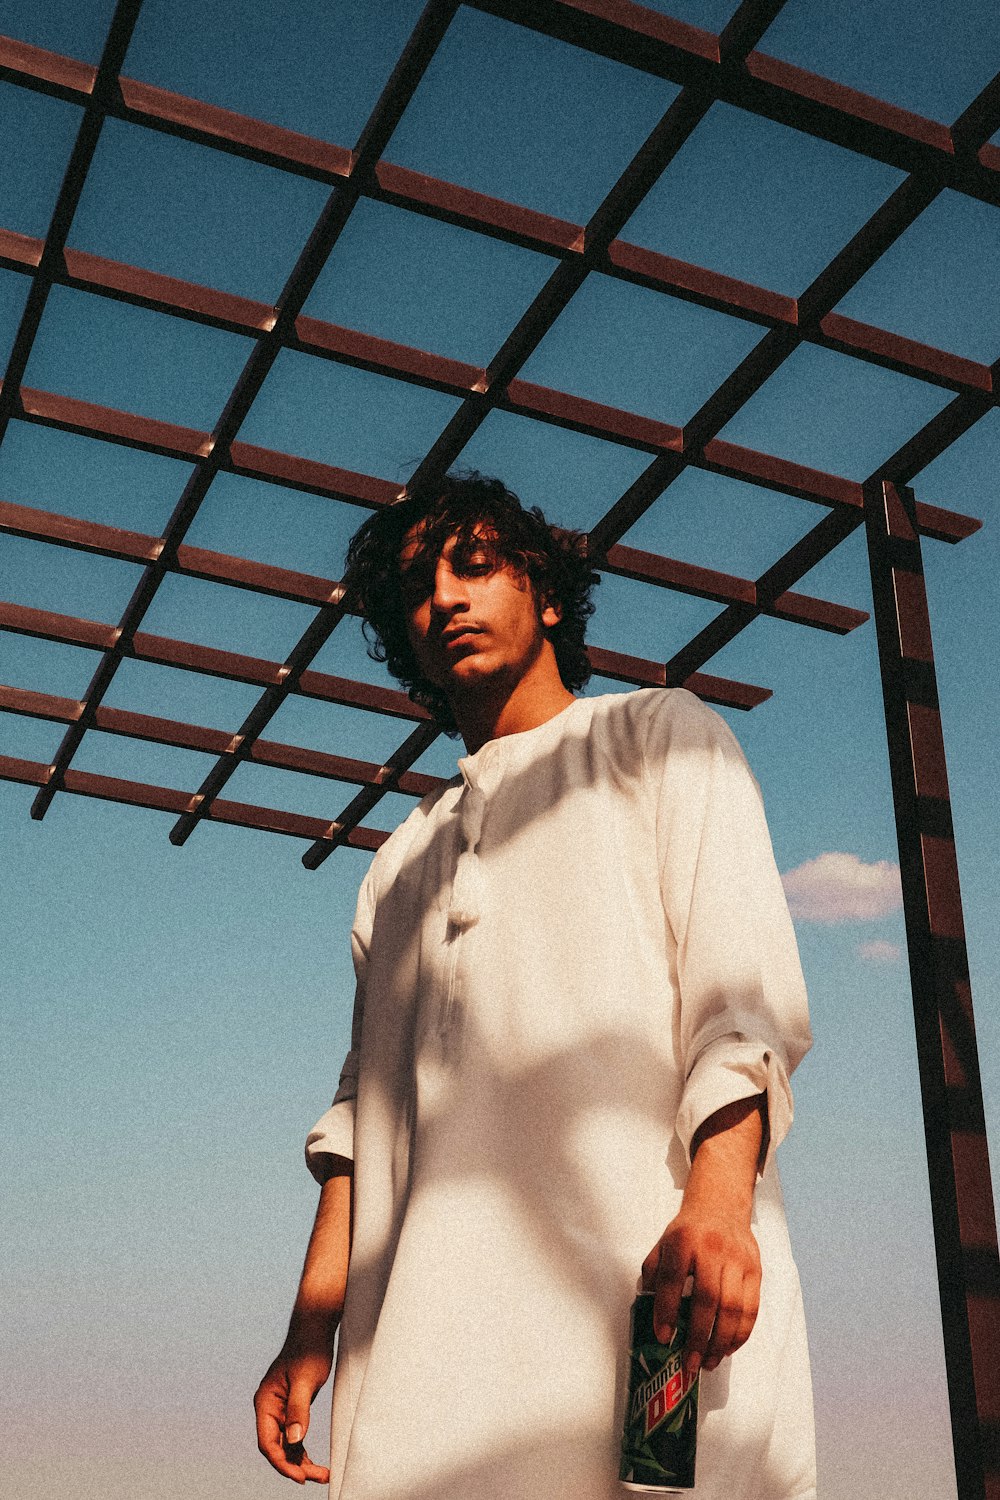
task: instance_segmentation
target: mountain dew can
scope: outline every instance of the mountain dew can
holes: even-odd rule
[[[669,1345],[659,1344],[653,1328],[653,1294],[639,1294],[632,1307],[629,1393],[625,1417],[620,1478],[626,1489],[657,1493],[684,1491],[694,1487],[699,1377],[685,1374],[683,1367],[683,1348],[690,1317],[690,1297],[682,1300],[676,1329]]]

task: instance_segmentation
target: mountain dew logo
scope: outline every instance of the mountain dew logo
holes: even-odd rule
[[[630,1413],[630,1425],[634,1425],[643,1416],[644,1437],[648,1438],[678,1407],[694,1383],[697,1375],[684,1373],[682,1366],[682,1354],[678,1352],[669,1357],[663,1367],[638,1387],[633,1396]]]
[[[619,1478],[627,1489],[667,1492],[694,1488],[695,1476],[699,1376],[684,1375],[683,1352],[689,1324],[689,1303],[682,1301],[674,1336],[669,1346],[659,1343],[653,1325],[653,1294],[638,1294],[632,1308],[629,1395],[626,1411]]]

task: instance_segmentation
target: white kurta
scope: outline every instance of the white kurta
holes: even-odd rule
[[[423,802],[377,853],[361,889],[353,943],[358,982],[353,1041],[334,1104],[308,1136],[307,1157],[320,1177],[326,1152],[355,1158],[355,1231],[334,1386],[331,1491],[336,1500],[625,1500],[616,1476],[627,1372],[628,1315],[642,1261],[680,1205],[694,1130],[722,1104],[767,1090],[771,1142],[752,1220],[763,1263],[762,1309],[748,1344],[702,1379],[695,1500],[805,1500],[816,1493],[811,1391],[800,1289],[789,1246],[774,1152],[792,1120],[788,1075],[811,1044],[801,968],[756,784],[725,721],[684,690],[649,690],[577,701],[539,727],[490,742],[458,764],[462,776]]]

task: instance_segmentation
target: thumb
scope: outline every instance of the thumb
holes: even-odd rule
[[[290,1384],[286,1407],[284,1430],[287,1443],[297,1445],[303,1443],[309,1424],[310,1405],[312,1392],[308,1382],[300,1380]]]

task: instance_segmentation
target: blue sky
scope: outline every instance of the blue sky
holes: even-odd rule
[[[297,841],[203,823],[182,850],[168,844],[169,815],[59,795],[42,824],[30,821],[31,789],[0,782],[7,866],[4,1125],[9,1151],[9,1305],[15,1309],[9,1467],[25,1500],[47,1500],[68,1486],[87,1499],[268,1497],[281,1491],[251,1442],[249,1396],[282,1336],[315,1195],[301,1162],[301,1139],[332,1093],[351,1019],[347,928],[369,855],[344,849],[310,875]],[[885,887],[877,916],[798,922],[817,1042],[798,1076],[796,1129],[781,1151],[788,1212],[810,1314],[823,1492],[828,1500],[883,1500],[953,1491],[916,1067],[901,917]],[[389,160],[580,223],[587,218],[676,95],[674,86],[462,8],[385,152]],[[872,868],[896,858],[873,628],[842,638],[762,618],[715,658],[708,670],[773,688],[774,698],[749,714],[727,713],[763,786],[781,870],[839,851]],[[716,104],[634,214],[623,238],[789,295],[798,294],[902,179],[897,170]],[[1000,953],[995,930],[998,505],[999,420],[994,410],[913,481],[918,498],[983,517],[985,529],[957,547],[924,542],[991,1140],[1000,1140]],[[124,68],[127,75],[351,147],[421,9],[415,0],[354,4],[146,0]],[[69,236],[71,246],[270,303],[277,296],[327,196],[323,184],[108,120]],[[362,199],[310,295],[308,314],[475,364],[487,363],[547,277],[551,258]],[[757,326],[594,274],[531,356],[525,378],[680,426],[760,338]],[[209,430],[250,349],[246,338],[58,287],[49,296],[25,384]],[[1000,68],[1000,36],[989,0],[947,9],[900,0],[789,0],[761,49],[948,123]],[[726,439],[860,480],[951,399],[941,389],[804,345],[727,426]],[[240,438],[401,482],[444,427],[457,400],[302,354],[281,355],[249,413]],[[986,363],[1000,354],[998,210],[946,190],[837,310]],[[0,449],[0,499],[158,535],[190,473],[186,463],[14,421]],[[755,577],[821,517],[810,503],[688,468],[622,540],[632,546]],[[649,461],[630,449],[494,411],[471,440],[461,462],[496,473],[563,525],[591,526]],[[187,537],[192,544],[335,578],[360,510],[225,473],[214,482]],[[308,607],[174,575],[160,588],[142,628],[279,661],[313,617]],[[0,228],[44,236],[80,116],[76,106],[0,82],[0,127],[18,146],[0,159]],[[136,565],[0,536],[0,599],[115,623],[139,578]],[[611,576],[600,586],[592,642],[663,661],[714,616],[718,606]],[[234,731],[256,699],[248,686],[126,661],[107,703]],[[268,728],[268,738],[381,760],[404,737],[397,722],[292,696]],[[112,9],[106,0],[0,0],[0,33],[96,62]],[[90,732],[74,762],[78,768],[193,790],[211,764],[208,756]],[[0,681],[76,698],[97,664],[91,651],[0,635]],[[320,779],[243,765],[226,796],[333,818],[354,791]],[[798,586],[804,591],[870,609],[864,534],[856,533]],[[61,739],[59,726],[0,713],[0,753],[48,762]],[[381,683],[352,621],[322,648],[318,669]],[[26,276],[0,269],[0,352],[5,361],[29,286]],[[714,31],[726,24],[730,0],[675,0],[653,7]],[[439,739],[420,764],[450,775],[456,747]],[[368,822],[391,827],[413,803],[392,796]],[[850,892],[833,890],[827,915],[850,910]]]

